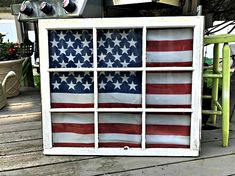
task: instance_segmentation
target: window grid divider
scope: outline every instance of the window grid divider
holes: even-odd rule
[[[141,144],[143,150],[144,149],[146,148],[146,111],[145,113],[146,105],[146,42],[147,34],[146,25],[142,30],[142,69],[143,67],[142,76],[142,110],[143,108],[142,115],[142,145]]]
[[[98,105],[98,81],[97,64],[97,58],[98,60],[97,55],[97,29],[95,28],[93,28],[93,67],[94,71],[93,69],[94,83],[94,111],[95,109],[94,114],[94,129],[95,135],[94,133],[95,141],[95,149],[98,149],[98,142],[99,144],[98,137],[98,111],[97,113]]]

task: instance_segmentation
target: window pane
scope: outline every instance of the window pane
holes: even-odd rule
[[[141,146],[141,132],[142,134],[141,128],[142,130],[141,123],[141,113],[99,113],[99,122],[98,127],[99,135],[99,147],[131,147],[140,148]]]
[[[191,108],[192,80],[192,73],[190,72],[174,72],[167,71],[163,72],[147,72],[146,87],[146,107],[149,108]]]
[[[98,30],[97,33],[97,44],[98,52],[97,50],[98,60],[98,67],[141,67],[142,65],[142,29],[117,29],[119,30],[113,29],[107,29],[103,30]]]
[[[142,91],[142,73],[140,72],[99,72],[98,85],[99,83],[98,98],[98,104],[99,108],[131,108],[142,107],[141,95]]]
[[[146,118],[146,147],[149,148],[189,148],[190,146],[190,127],[191,121],[190,114],[176,113],[147,113]]]
[[[92,30],[52,30],[54,31],[49,31],[49,64],[50,68],[73,68],[88,67],[92,67],[93,65],[93,51],[92,34]]]
[[[90,108],[94,106],[94,91],[93,72],[53,72],[55,73],[50,73],[51,105],[51,107],[56,108]]]
[[[192,54],[193,46],[193,29],[191,28],[182,28],[180,29],[148,29],[147,31],[147,35],[146,58],[146,63],[147,67],[168,67],[175,66],[179,67],[186,66],[192,66],[193,52]]]
[[[92,113],[52,113],[52,130],[53,146],[56,147],[94,147],[94,114]]]

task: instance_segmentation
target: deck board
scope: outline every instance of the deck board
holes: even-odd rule
[[[234,165],[235,157],[235,133],[234,124],[231,125],[230,136],[230,146],[226,148],[222,147],[221,138],[221,129],[209,130],[203,130],[201,144],[202,144],[200,157],[111,157],[89,156],[44,156],[42,150],[42,139],[41,116],[40,95],[39,91],[32,89],[28,90],[23,90],[18,97],[12,98],[8,101],[9,105],[0,111],[0,175],[36,175],[63,175],[82,175],[86,176],[93,175],[124,175],[122,176],[137,175],[160,175],[230,175],[235,174],[235,169]]]

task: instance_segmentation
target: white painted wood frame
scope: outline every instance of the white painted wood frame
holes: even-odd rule
[[[203,17],[193,16],[195,17],[154,17],[132,18],[122,18],[76,19],[45,19],[39,20],[39,39],[40,61],[41,87],[42,112],[43,130],[43,142],[44,154],[49,155],[115,155],[138,156],[198,156],[200,151],[201,125],[201,109],[202,65],[204,18]],[[146,31],[152,28],[192,28],[193,32],[193,63],[191,67],[146,67]],[[142,67],[120,68],[97,68],[97,29],[120,29],[118,28],[125,29],[138,28],[142,29]],[[146,71],[188,71],[192,73],[192,99],[192,108],[146,108],[146,102],[145,98],[146,92]],[[89,29],[93,31],[93,68],[49,68],[49,57],[48,30],[78,30],[80,29]],[[98,71],[142,71],[142,108],[98,108]],[[146,112],[187,112],[191,114],[190,137],[190,148],[146,148],[145,144],[146,126]],[[84,71],[90,71],[94,73],[94,108],[51,108],[50,101],[50,72],[66,72],[69,71]],[[142,114],[142,139],[141,144],[142,148],[99,148],[98,143],[98,112],[138,112]],[[53,147],[52,134],[52,124],[51,113],[56,112],[90,112],[94,113],[95,148],[67,147]]]

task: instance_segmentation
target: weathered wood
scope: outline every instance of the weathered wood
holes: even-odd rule
[[[3,156],[16,154],[32,152],[38,151],[42,151],[42,139],[30,139],[32,140],[24,141],[15,142],[0,144],[0,156]]]
[[[42,131],[41,129],[38,129],[34,130],[30,130],[17,132],[3,133],[0,134],[0,144],[5,143],[20,141],[30,140],[35,139],[41,139],[42,137]]]
[[[137,175],[139,170],[146,170],[166,165],[165,167],[179,163],[182,163],[184,166],[184,163],[208,160],[215,157],[219,158],[224,156],[222,155],[235,155],[235,145],[232,145],[232,147],[222,148],[220,144],[222,141],[216,141],[214,142],[204,143],[202,147],[203,151],[200,157],[106,157],[90,158],[89,160],[85,160],[71,161],[62,163],[46,164],[47,159],[46,157],[44,162],[41,160],[44,164],[38,165],[37,167],[27,166],[28,168],[22,166],[20,167],[24,169],[18,169],[15,171],[4,172],[0,172],[0,174],[6,173],[9,175],[33,175],[35,172],[38,175],[67,175],[67,174],[84,176],[95,175],[102,175],[100,174],[108,175],[112,173],[117,173],[117,175],[121,175],[123,173],[127,173],[127,176],[132,170],[135,171],[136,169]],[[12,160],[8,159],[2,160],[7,164]],[[27,158],[31,153],[22,156]],[[235,139],[232,139],[232,143],[235,144]],[[154,173],[159,173],[156,171],[150,175],[154,175]],[[8,158],[7,156],[2,158]],[[13,169],[8,167],[7,169]],[[181,172],[185,172],[182,169]],[[181,175],[180,173],[176,175]]]
[[[32,112],[34,113],[20,114],[14,114],[0,115],[0,125],[9,124],[14,124],[26,122],[37,121],[41,120],[41,112]]]
[[[43,165],[51,165],[55,163],[60,163],[72,161],[76,161],[85,160],[93,158],[95,158],[94,156],[92,157],[86,156],[88,157],[69,156],[47,156],[43,155],[41,151],[37,151],[39,152],[33,152],[29,153],[12,155],[8,156],[1,156],[0,159],[0,164],[1,162],[0,169],[0,174],[1,176],[1,171],[12,170],[23,168],[32,167]],[[35,173],[31,173],[34,174],[35,176]]]
[[[0,131],[0,135],[2,133],[17,132],[21,131],[30,130],[41,129],[41,121],[35,121],[31,122],[26,122],[14,124],[1,125]]]

